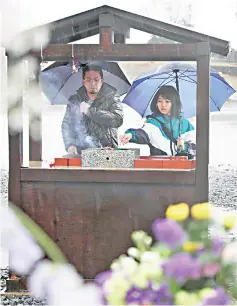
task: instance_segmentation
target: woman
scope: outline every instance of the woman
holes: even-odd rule
[[[128,129],[123,136],[120,137],[121,144],[125,144],[131,142],[139,144],[145,144],[149,145],[151,155],[185,155],[191,158],[196,155],[195,150],[196,152],[195,137],[196,137],[194,128],[190,122],[181,114],[181,103],[178,91],[172,86],[162,86],[155,95],[151,103],[152,115],[147,117],[147,119],[143,127],[139,129]]]

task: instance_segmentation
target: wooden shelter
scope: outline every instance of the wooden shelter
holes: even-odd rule
[[[40,60],[68,60],[72,59],[72,47],[69,43],[96,34],[100,34],[100,43],[91,45],[83,44],[74,44],[73,51],[76,58],[83,60],[143,61],[197,61],[197,162],[195,170],[126,169],[90,169],[74,168],[54,169],[44,168],[41,164],[41,142],[30,141],[30,161],[38,161],[38,166],[23,168],[21,164],[21,135],[10,135],[9,145],[10,153],[10,165],[9,198],[31,216],[38,224],[42,226],[61,248],[71,263],[75,265],[85,278],[92,278],[99,272],[108,268],[112,260],[125,251],[131,244],[130,235],[133,230],[141,229],[150,231],[152,221],[159,216],[163,216],[166,207],[172,203],[186,202],[191,204],[208,200],[209,121],[209,91],[210,51],[225,56],[229,53],[229,46],[228,42],[193,31],[107,6],[103,6],[85,12],[56,21],[50,24],[52,35],[50,43],[42,52],[31,52]],[[167,38],[179,42],[170,45],[130,44],[125,44],[131,28]]]

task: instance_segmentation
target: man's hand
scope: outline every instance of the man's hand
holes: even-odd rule
[[[77,148],[74,146],[70,146],[68,149],[69,154],[70,153],[74,153],[77,154]]]
[[[121,144],[124,144],[122,145],[126,144],[132,139],[133,135],[131,133],[127,133],[127,134],[120,136],[120,140]]]
[[[80,112],[86,114],[87,114],[88,110],[88,108],[91,106],[89,104],[85,102],[81,102],[80,107]]]
[[[178,139],[177,146],[181,149],[179,150],[184,151],[184,141],[182,137],[179,137]]]

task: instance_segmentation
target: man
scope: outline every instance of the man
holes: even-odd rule
[[[87,65],[82,69],[83,86],[78,89],[76,94],[70,97],[62,124],[62,135],[66,151],[70,153],[76,153],[80,154],[81,150],[93,147],[116,147],[118,144],[117,129],[123,124],[123,109],[121,104],[115,99],[116,89],[103,81],[103,72],[100,66],[94,65]]]

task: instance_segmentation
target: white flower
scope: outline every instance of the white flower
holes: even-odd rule
[[[61,290],[61,288],[58,288],[58,292],[52,297],[48,299],[48,303],[52,305],[63,305],[67,306],[70,305],[85,306],[83,305],[90,306],[98,306],[102,304],[101,301],[101,294],[100,289],[93,284],[86,284],[74,291],[68,291],[70,292],[65,291],[65,289]]]
[[[121,297],[125,295],[125,294],[129,289],[131,285],[131,284],[125,277],[123,273],[119,272],[114,272],[110,278],[109,280],[105,281],[104,285],[104,289],[106,293],[106,296],[109,296],[115,294],[120,296]]]
[[[111,264],[111,269],[114,271],[121,272],[127,275],[129,275],[133,274],[136,270],[138,266],[138,264],[135,260],[134,258],[126,256],[121,256]]]
[[[47,297],[51,305],[58,294],[59,295],[62,285],[64,287],[63,291],[67,294],[70,292],[76,292],[83,284],[83,280],[81,276],[77,272],[75,268],[69,264],[60,265],[54,264],[47,260],[44,260],[39,263],[28,279],[28,287],[30,291],[37,298],[43,298]]]
[[[27,236],[23,236],[19,238],[21,239],[16,240],[14,245],[9,249],[9,262],[11,270],[15,271],[17,274],[22,275],[27,275],[31,269],[35,264],[38,261],[44,257],[44,253],[40,247],[34,242],[34,240]]]
[[[46,296],[47,284],[47,280],[51,274],[53,270],[53,267],[51,262],[47,260],[42,260],[44,261],[39,262],[36,267],[35,269],[28,278],[27,281],[27,287],[33,296],[38,299],[44,299]]]
[[[33,272],[28,279],[28,288],[34,297],[44,299],[46,298],[49,305],[73,305],[83,306],[85,305],[90,306],[101,305],[101,293],[99,289],[96,285],[92,284],[84,284],[83,278],[78,274],[76,270],[72,265],[68,264],[60,265],[54,264],[47,260],[39,262],[36,268]]]
[[[126,258],[122,258],[120,262],[122,270],[123,270],[125,274],[129,275],[133,274],[136,270],[138,266],[138,263],[133,259],[135,258],[128,257],[124,257]]]
[[[224,249],[222,253],[222,258],[224,263],[237,263],[237,242],[233,242],[233,243],[228,244]]]
[[[141,256],[141,263],[149,263],[154,265],[155,266],[159,266],[161,263],[160,254],[159,256],[158,252],[152,252],[146,251],[148,252],[144,252]]]
[[[140,252],[137,248],[133,247],[130,247],[127,252],[129,256],[136,258],[134,259],[139,259],[140,257]]]
[[[44,254],[42,250],[35,242],[30,233],[21,223],[14,213],[10,208],[1,206],[1,247],[9,251],[9,257],[10,269],[20,275],[26,275],[38,260],[42,258]]]

